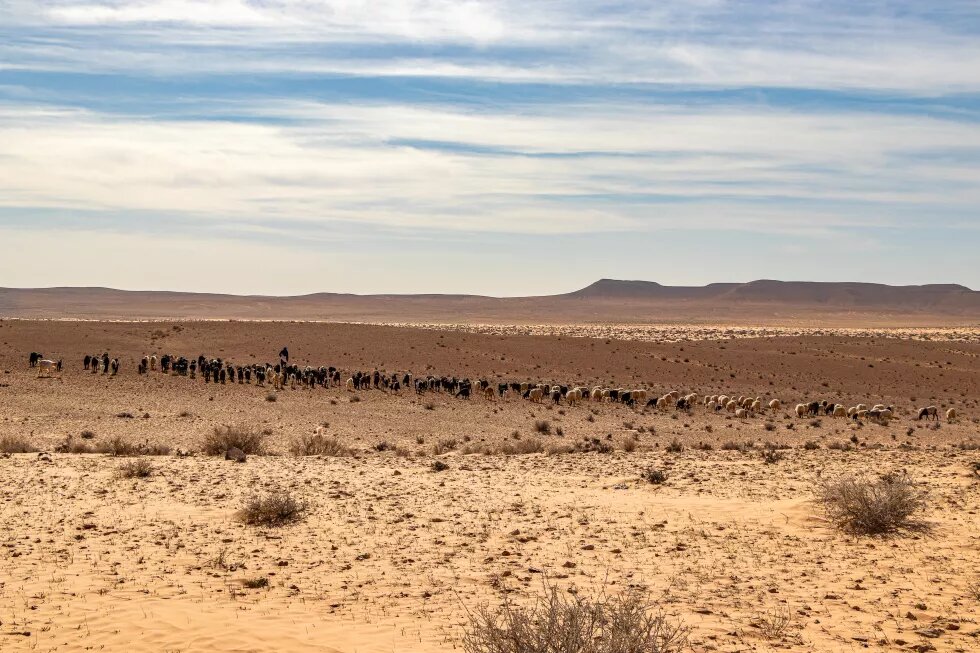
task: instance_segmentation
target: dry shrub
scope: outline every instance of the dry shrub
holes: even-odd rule
[[[293,455],[300,456],[316,456],[343,457],[352,455],[353,450],[349,447],[340,442],[338,438],[319,434],[301,436],[292,443],[290,447],[290,451]]]
[[[614,451],[612,444],[595,437],[591,437],[585,436],[583,440],[575,443],[574,447],[574,451],[580,453],[597,453],[608,454]]]
[[[26,438],[19,436],[7,435],[0,438],[0,453],[12,454],[25,453],[34,453],[38,451]]]
[[[806,450],[816,450],[820,448],[820,444],[818,442],[810,440],[812,441],[806,441],[803,447]]]
[[[781,609],[773,609],[766,612],[758,614],[752,625],[760,629],[762,636],[766,639],[771,641],[776,640],[783,640],[793,622],[793,616],[790,608],[786,607]]]
[[[850,451],[853,447],[847,442],[833,442],[828,445],[828,449],[834,450],[845,451]]]
[[[269,587],[269,581],[267,577],[261,576],[259,577],[251,578],[243,580],[243,586],[248,589],[261,589]]]
[[[630,453],[634,452],[637,448],[638,444],[636,438],[628,438],[623,442],[622,447],[624,452]]]
[[[119,436],[115,436],[109,442],[98,445],[95,449],[96,452],[109,454],[113,456],[132,456],[140,453],[140,447],[124,439]]]
[[[544,434],[546,435],[551,433],[551,425],[549,421],[545,420],[537,420],[534,424],[534,430],[538,433]]]
[[[456,449],[458,445],[458,441],[454,438],[440,438],[433,447],[433,451],[434,455],[440,455]]]
[[[968,596],[974,600],[980,603],[980,577],[978,579],[968,583],[967,588]]]
[[[128,461],[119,466],[118,471],[119,476],[123,478],[146,478],[152,475],[153,471],[153,467],[147,459],[143,458],[136,458],[136,459]]]
[[[740,443],[733,441],[727,441],[721,445],[720,449],[726,451],[738,451],[742,453],[747,452],[750,447],[747,443]]]
[[[600,594],[594,598],[566,592],[548,584],[529,606],[518,606],[506,599],[500,608],[493,610],[484,605],[469,613],[469,623],[462,642],[465,653],[549,653],[556,650],[565,653],[674,653],[687,649],[688,628],[667,618],[657,600],[644,590],[632,588],[615,595]]]
[[[253,495],[247,499],[244,507],[239,513],[239,517],[242,522],[251,525],[274,527],[283,526],[298,521],[304,517],[308,509],[307,503],[301,499],[294,498],[288,490],[274,490],[265,495]]]
[[[775,464],[783,460],[785,456],[782,451],[772,448],[766,448],[761,453],[762,460],[766,464]]]
[[[842,477],[823,481],[818,488],[817,499],[830,521],[845,531],[865,535],[876,535],[907,531],[928,531],[928,524],[917,517],[927,506],[927,493],[904,475],[886,475],[876,480]]]
[[[541,453],[545,452],[545,447],[542,441],[536,438],[529,438],[511,442],[506,442],[500,447],[499,452],[504,455],[519,455]]]
[[[662,470],[654,468],[649,468],[642,475],[643,479],[652,484],[659,485],[664,483],[668,480],[668,476],[666,472]]]
[[[209,455],[222,455],[232,448],[237,448],[248,455],[256,455],[261,454],[264,436],[258,429],[247,425],[225,425],[214,428],[211,434],[206,436],[202,444],[202,450]]]
[[[666,446],[666,451],[670,453],[679,453],[683,451],[683,445],[680,441],[675,438]]]

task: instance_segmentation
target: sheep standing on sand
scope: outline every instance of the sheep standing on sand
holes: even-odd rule
[[[809,408],[808,404],[797,404],[795,410],[796,413],[799,418],[805,417],[809,412]]]
[[[946,412],[946,421],[949,422],[953,421],[957,417],[957,413],[955,408],[949,408]]]
[[[778,411],[781,407],[781,403],[779,399],[772,399],[768,405],[770,410],[774,412]]]
[[[938,410],[936,406],[930,406],[922,408],[918,411],[917,421],[927,417],[938,421]]]
[[[36,361],[35,365],[38,371],[36,376],[40,378],[43,376],[49,377],[56,374],[61,378],[62,363],[61,360],[55,361],[42,358]]]

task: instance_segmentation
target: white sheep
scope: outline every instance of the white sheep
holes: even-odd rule
[[[808,410],[808,406],[805,404],[797,404],[795,410],[798,417],[802,418],[807,414]]]
[[[952,421],[956,418],[957,414],[956,409],[954,408],[949,408],[946,412],[946,418],[947,422]]]
[[[778,411],[781,407],[781,403],[779,399],[772,399],[769,403],[770,410],[774,411]]]

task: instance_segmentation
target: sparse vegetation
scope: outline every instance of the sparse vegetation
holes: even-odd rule
[[[152,475],[153,471],[153,467],[149,460],[142,458],[138,458],[125,462],[118,469],[118,473],[121,478],[146,478]]]
[[[251,578],[243,580],[243,586],[248,589],[261,589],[269,587],[269,581],[267,577],[262,576],[260,577]]]
[[[241,521],[250,525],[270,527],[277,527],[284,526],[302,519],[308,510],[308,504],[303,500],[295,498],[288,490],[274,490],[264,495],[255,494],[248,498],[239,515]]]
[[[762,459],[765,464],[775,464],[783,460],[785,456],[783,452],[777,449],[768,447],[762,450],[761,455]]]
[[[535,438],[528,438],[511,442],[506,442],[500,446],[499,453],[506,455],[521,455],[538,453],[542,453],[546,450],[542,440]]]
[[[261,453],[265,436],[256,428],[242,424],[215,427],[210,435],[206,435],[201,448],[206,455],[222,455],[232,448],[236,448],[248,455],[256,455]]]
[[[0,453],[10,454],[29,453],[35,453],[39,450],[33,446],[27,439],[21,436],[5,435],[0,440]]]
[[[666,451],[670,453],[679,453],[683,451],[683,445],[680,441],[675,438],[666,446]]]
[[[433,447],[433,455],[440,455],[455,450],[458,446],[458,441],[454,438],[440,438]]]
[[[506,599],[500,608],[493,610],[484,605],[469,613],[469,622],[462,644],[465,653],[533,653],[555,651],[575,653],[675,653],[687,649],[688,628],[666,617],[658,601],[645,590],[632,588],[611,596],[604,594],[594,597],[571,593],[547,585],[529,606],[517,605]]]
[[[804,443],[803,448],[806,450],[815,450],[819,449],[821,445],[817,442],[812,440]]]
[[[316,456],[339,457],[349,456],[353,454],[353,450],[341,442],[338,438],[319,434],[304,435],[294,440],[290,447],[290,451],[293,455],[300,456]]]
[[[546,435],[551,433],[551,425],[549,421],[545,420],[537,420],[534,424],[534,428],[535,432]]]
[[[648,468],[642,475],[643,479],[652,484],[659,485],[664,483],[668,480],[668,476],[666,472],[660,469],[654,468]]]
[[[782,608],[774,608],[763,613],[758,614],[752,624],[755,627],[760,629],[760,632],[765,639],[771,641],[779,641],[784,640],[793,621],[793,615],[789,607]]]
[[[845,477],[826,480],[818,487],[817,498],[829,520],[845,531],[865,535],[877,535],[908,531],[927,531],[928,525],[918,517],[927,506],[927,493],[905,475],[890,474],[874,480]]]

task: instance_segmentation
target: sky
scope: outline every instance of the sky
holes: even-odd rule
[[[604,1],[358,0],[0,0],[0,287],[97,286],[252,294],[461,292],[505,296],[567,292],[602,278],[646,279],[672,285],[776,279],[904,284],[958,283],[980,290],[980,3],[975,0]]]

